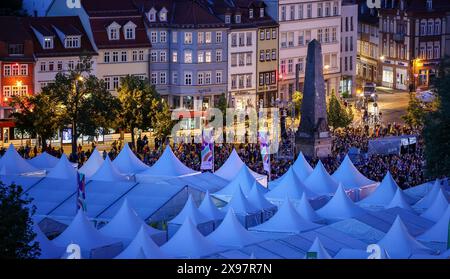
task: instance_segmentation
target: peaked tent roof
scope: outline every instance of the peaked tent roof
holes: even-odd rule
[[[74,167],[69,161],[66,155],[64,153],[59,160],[59,161],[55,167],[50,170],[47,176],[47,178],[68,179],[76,179],[77,172]]]
[[[390,257],[395,258],[409,258],[411,254],[419,253],[419,254],[424,252],[426,253],[431,250],[416,240],[409,233],[406,227],[399,216],[397,216],[393,224],[389,230],[385,235],[378,243],[381,247],[386,250]]]
[[[421,208],[429,208],[434,202],[438,194],[440,189],[444,190],[443,194],[446,198],[448,202],[449,198],[445,190],[440,184],[440,180],[438,179],[437,179],[430,190],[429,190],[427,194],[414,205],[414,207]]]
[[[302,216],[301,217],[290,201],[286,198],[282,205],[279,208],[275,215],[267,221],[250,229],[257,231],[275,232],[286,233],[295,233],[297,234],[302,232],[311,230],[319,227],[320,226],[304,219]]]
[[[101,167],[104,161],[102,156],[99,152],[97,148],[95,148],[91,154],[89,158],[85,163],[79,170],[79,172],[85,174],[85,175],[88,179],[94,175],[97,170]]]
[[[294,163],[290,168],[291,169],[292,168],[294,173],[298,180],[304,182],[307,178],[313,171],[313,169],[307,161],[304,156],[302,152],[300,152],[297,158]],[[284,178],[288,173],[287,171],[285,174],[284,174],[279,178],[271,182],[270,181],[270,185],[276,187]]]
[[[256,180],[255,179],[250,172],[250,171],[246,166],[242,166],[239,171],[235,177],[230,183],[220,190],[214,193],[214,195],[221,196],[230,196],[234,194],[237,190],[238,188],[242,190],[245,195],[249,194],[253,185]]]
[[[338,182],[335,181],[329,174],[326,170],[321,161],[319,161],[317,165],[313,171],[304,182],[305,186],[310,190],[315,193],[323,195],[333,193],[335,192],[338,186]]]
[[[322,219],[311,206],[308,199],[305,194],[303,195],[300,201],[296,206],[296,209],[300,216],[301,216],[306,220],[307,220],[311,222],[316,222]]]
[[[33,230],[36,234],[36,238],[33,240],[39,243],[40,250],[41,253],[39,257],[41,259],[55,259],[59,258],[63,255],[64,251],[64,249],[55,245],[49,240],[41,230],[37,224],[33,224]]]
[[[306,187],[297,177],[294,172],[293,168],[291,167],[282,178],[279,179],[282,180],[278,182],[276,187],[266,194],[265,197],[271,199],[283,200],[287,195],[291,199],[301,199],[304,193],[309,197],[315,197],[318,195]]]
[[[120,172],[126,174],[133,174],[142,172],[148,169],[149,167],[145,164],[138,158],[136,156],[130,148],[128,143],[125,143],[122,149],[116,158],[114,159],[113,164],[119,171]]]
[[[82,210],[79,210],[77,214],[73,220],[70,224],[59,236],[52,240],[54,244],[60,247],[65,247],[71,243],[75,243],[79,245],[84,250],[89,250],[117,243],[115,239],[108,237],[97,231],[94,227],[89,221]]]
[[[209,191],[207,191],[203,200],[198,209],[201,214],[212,220],[219,220],[223,219],[225,214],[217,208],[212,199],[209,193]]]
[[[448,201],[442,189],[439,189],[435,199],[433,203],[426,211],[421,214],[421,217],[424,217],[435,222],[437,222],[443,215],[447,209],[449,205]]]
[[[162,251],[174,257],[179,258],[198,258],[212,254],[218,252],[220,249],[213,243],[209,240],[204,237],[197,229],[189,217],[188,217],[182,225],[168,242],[161,246]]]
[[[347,189],[358,188],[369,185],[373,184],[376,182],[367,178],[359,172],[350,159],[347,154],[337,170],[333,173],[332,177],[337,181],[343,185]]]
[[[120,173],[116,167],[112,163],[109,157],[110,156],[107,156],[104,162],[101,166],[90,178],[90,180],[99,181],[115,182],[116,181],[123,181],[127,180],[126,176]]]
[[[308,251],[309,252],[313,252],[317,253],[317,259],[332,259],[332,258],[322,244],[319,238],[320,237],[316,237],[312,245]]]
[[[19,155],[12,144],[10,144],[4,155],[0,159],[0,171],[2,175],[24,174],[25,173],[37,172],[39,170],[33,166],[26,160]]]
[[[359,202],[360,204],[371,205],[376,205],[385,206],[389,204],[393,198],[396,192],[399,187],[393,178],[389,170],[382,181],[377,187],[374,192],[373,192],[367,197]]]
[[[233,147],[233,149],[227,160],[224,163],[218,170],[214,172],[214,174],[225,179],[230,181],[232,180],[237,176],[241,169],[243,167],[247,168],[250,173],[253,177],[255,179],[257,179],[263,177],[264,175],[255,172],[248,168],[245,164],[241,159],[235,149]]]
[[[206,238],[211,241],[220,246],[235,247],[239,248],[258,242],[262,241],[263,239],[251,233],[245,229],[239,221],[231,208],[230,208],[227,213],[224,219],[217,229],[207,236]]]
[[[210,221],[212,220],[202,214],[196,206],[194,202],[191,194],[189,194],[189,196],[182,210],[173,219],[169,221],[169,223],[176,224],[183,224],[188,217],[189,217],[192,222],[196,225]]]
[[[448,240],[448,228],[450,220],[450,205],[448,205],[446,210],[444,214],[442,216],[432,227],[422,234],[417,237],[418,240],[429,242],[437,242],[446,243]]]
[[[257,208],[250,203],[244,195],[242,189],[238,188],[227,205],[223,208],[221,209],[228,211],[231,207],[235,213],[238,214],[244,215],[256,213],[261,212]]]
[[[352,218],[364,214],[365,211],[354,203],[348,196],[345,191],[342,185],[340,184],[336,192],[332,198],[321,208],[317,211],[318,215],[327,219],[343,219]]]
[[[196,174],[198,172],[191,169],[184,165],[175,155],[169,145],[167,145],[163,153],[160,158],[156,161],[154,165],[150,167],[146,167],[145,171],[140,174],[143,175],[160,176],[169,177],[176,177],[180,176]]]
[[[129,199],[125,198],[120,208],[113,218],[106,225],[102,227],[99,231],[105,235],[119,239],[123,239],[131,241],[135,237],[139,230],[143,228],[148,236],[157,234],[164,233],[164,232],[147,225],[144,221],[140,219],[135,211],[129,206],[128,200]]]
[[[50,169],[56,166],[56,165],[59,161],[58,158],[55,157],[51,155],[44,151],[44,152],[29,160],[28,162],[34,167],[38,169]]]
[[[114,259],[136,259],[137,256],[142,257],[142,252],[146,259],[164,259],[169,258],[155,243],[150,237],[147,232],[147,229],[144,223],[138,231],[134,238],[124,251],[123,251]]]
[[[387,208],[390,208],[399,207],[409,211],[414,212],[414,211],[407,201],[405,195],[402,190],[401,188],[397,188],[397,190],[394,196],[391,201],[387,206]]]
[[[257,208],[261,210],[270,210],[274,208],[276,208],[276,206],[268,201],[264,196],[263,191],[266,188],[261,187],[255,180],[255,182],[247,198],[250,203]]]

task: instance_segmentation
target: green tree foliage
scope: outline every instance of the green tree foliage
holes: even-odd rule
[[[301,106],[302,106],[303,98],[303,93],[298,91],[295,91],[292,96],[292,101],[295,107],[295,113],[298,118],[300,118]]]
[[[334,129],[340,128],[344,128],[348,126],[352,123],[353,119],[353,113],[349,107],[349,109],[345,108],[345,107],[342,103],[335,95],[336,94],[332,94],[329,100],[328,105],[327,111],[328,123]]]
[[[408,125],[412,128],[415,128],[422,127],[425,114],[423,107],[421,105],[420,101],[416,98],[414,94],[410,94],[409,102],[407,110],[405,115],[402,116],[402,118],[405,122]]]
[[[226,113],[228,106],[228,105],[225,93],[223,93],[219,96],[218,105],[217,104],[218,108],[222,112],[223,118],[223,124],[225,127],[226,123]]]
[[[432,177],[446,176],[450,177],[450,94],[450,61],[448,58],[441,61],[441,68],[438,76],[434,82],[438,97],[436,103],[436,110],[427,113],[425,117],[423,135],[424,135],[425,147],[424,154],[425,152],[427,174]]]
[[[155,113],[153,123],[154,133],[157,138],[164,140],[170,135],[173,128],[176,122],[171,119],[171,113],[168,103],[163,101],[159,101],[155,99],[153,102],[153,107]]]
[[[0,258],[23,259],[37,258],[40,254],[39,244],[34,241],[36,235],[33,230],[33,222],[31,217],[35,212],[35,208],[30,206],[31,200],[24,196],[22,187],[14,184],[6,186],[0,181]]]
[[[148,80],[143,80],[135,76],[128,75],[125,77],[121,78],[121,86],[118,91],[118,97],[121,105],[120,114],[120,126],[131,132],[133,147],[135,143],[135,128],[145,130],[152,127],[152,120],[154,120],[156,116],[156,112],[154,109],[154,100],[160,101],[160,95],[155,91],[154,87],[149,84]]]

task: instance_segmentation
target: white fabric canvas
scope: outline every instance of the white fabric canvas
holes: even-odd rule
[[[369,179],[362,175],[354,165],[350,159],[347,154],[338,169],[334,172],[332,176],[335,180],[343,185],[345,189],[349,189],[358,188],[376,183],[376,182]]]
[[[79,170],[79,172],[84,174],[86,177],[88,179],[94,175],[97,170],[101,167],[104,161],[102,156],[99,152],[97,148],[95,148],[91,154],[89,158]]]
[[[126,174],[134,174],[142,172],[150,168],[145,164],[138,158],[136,156],[130,148],[128,144],[129,143],[125,143],[122,149],[119,153],[118,156],[114,159],[113,164],[118,170],[120,172]]]
[[[147,232],[147,228],[143,224],[138,231],[134,238],[124,251],[123,251],[114,259],[137,259],[141,258],[150,259],[166,259],[170,257],[164,253],[155,243],[150,237]]]
[[[338,182],[333,178],[329,174],[326,170],[321,161],[319,161],[317,165],[313,171],[304,182],[305,186],[311,191],[320,195],[326,195],[331,194],[335,192],[338,186]]]
[[[374,192],[364,199],[359,202],[359,204],[369,205],[386,206],[390,203],[394,196],[398,188],[399,188],[397,184],[390,173],[391,172],[387,172],[381,183],[378,185]]]
[[[418,240],[429,242],[435,242],[446,243],[448,240],[448,228],[450,220],[450,205],[448,205],[446,210],[445,212],[439,220],[428,230],[422,234],[417,237]]]
[[[361,215],[365,213],[365,211],[357,205],[349,198],[344,189],[340,184],[337,190],[333,197],[329,200],[327,204],[321,208],[316,211],[318,215],[326,219],[333,220],[339,220],[356,217]]]

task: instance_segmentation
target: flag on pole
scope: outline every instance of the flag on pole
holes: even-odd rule
[[[85,175],[81,173],[77,172],[77,182],[78,186],[77,197],[77,210],[82,209],[83,211],[87,211],[86,203],[85,198],[86,200],[86,192]]]
[[[270,174],[271,169],[270,164],[270,157],[269,142],[268,133],[264,131],[260,131],[259,133],[260,149],[263,163],[263,167],[265,171],[266,171]]]
[[[203,129],[202,132],[202,140],[201,159],[201,169],[204,170],[212,170],[214,166],[214,143],[213,130],[212,128],[208,130]]]

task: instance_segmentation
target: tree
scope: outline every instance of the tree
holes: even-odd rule
[[[406,111],[406,114],[402,116],[402,118],[405,122],[408,125],[412,128],[417,128],[422,127],[425,114],[424,110],[419,101],[413,94],[410,94],[409,102],[408,107]]]
[[[153,102],[153,106],[155,113],[153,121],[154,125],[153,125],[155,136],[160,139],[164,140],[170,135],[173,128],[176,122],[171,119],[171,112],[169,107],[167,103],[163,101],[159,101],[155,99]]]
[[[300,118],[301,107],[303,100],[303,93],[298,91],[295,91],[292,96],[292,101],[295,107],[295,115],[299,117]]]
[[[45,149],[48,140],[55,136],[61,124],[62,114],[61,108],[59,106],[55,106],[53,101],[48,94],[39,94],[32,96],[18,96],[14,97],[10,105],[17,109],[12,115],[15,120],[16,127],[22,132],[26,132],[32,135],[39,135],[43,149]]]
[[[425,115],[425,117],[423,133],[425,145],[424,153],[426,161],[426,174],[431,177],[450,176],[450,91],[450,60],[447,58],[441,62],[439,73],[434,83],[437,95],[436,110],[430,112]]]
[[[61,107],[63,117],[62,122],[66,125],[70,125],[72,129],[72,154],[76,159],[77,147],[77,140],[81,134],[88,136],[97,136],[101,128],[105,129],[111,126],[116,117],[119,106],[117,100],[106,88],[105,83],[90,73],[92,64],[90,56],[82,56],[79,63],[75,69],[66,74],[59,73],[56,75],[55,82],[50,84],[44,88],[41,94],[50,96],[55,106]]]
[[[348,126],[352,123],[353,119],[353,112],[349,111],[352,109],[347,110],[340,100],[334,95],[336,94],[332,94],[329,101],[327,111],[328,120],[328,124],[335,129],[340,128],[344,128]]]
[[[134,129],[148,129],[152,127],[152,121],[155,117],[156,113],[153,109],[154,107],[153,101],[160,99],[159,94],[155,91],[154,87],[149,84],[148,80],[143,80],[135,76],[128,75],[125,77],[121,78],[121,86],[118,91],[118,97],[121,105],[119,125],[131,132],[133,147],[135,143],[135,136]]]
[[[35,207],[30,206],[31,201],[27,196],[23,196],[23,188],[14,184],[6,186],[0,181],[0,257],[15,259],[24,259],[37,258],[40,254],[39,244],[34,241],[36,235],[33,230],[33,222],[31,217],[35,212]]]

